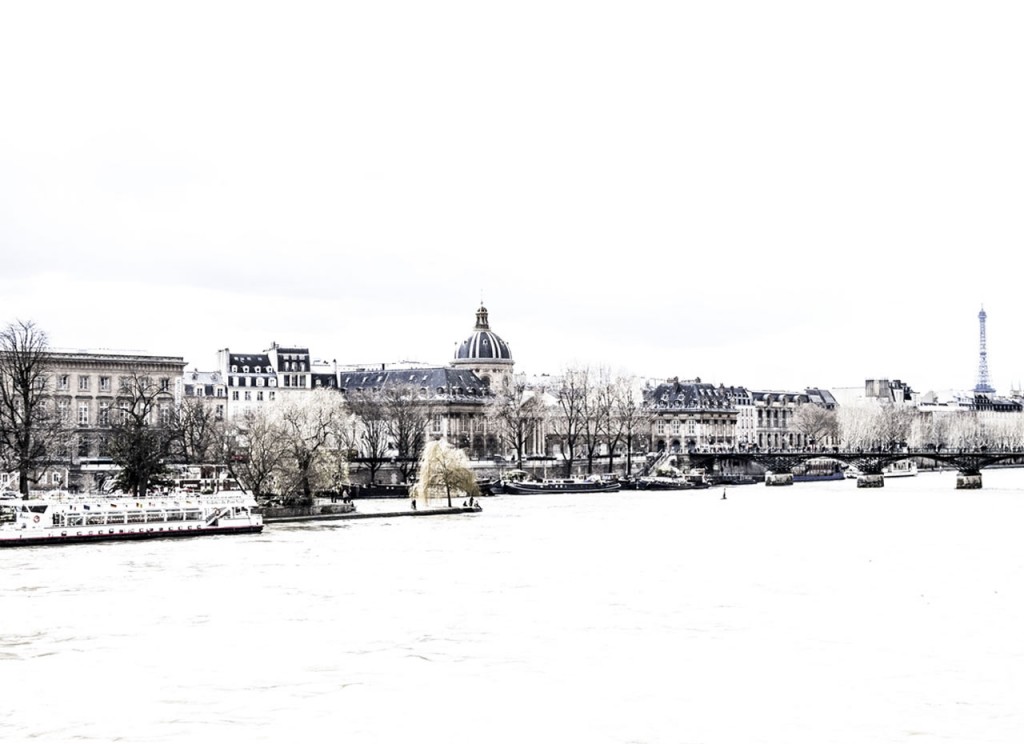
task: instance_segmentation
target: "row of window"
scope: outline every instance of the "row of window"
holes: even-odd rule
[[[56,388],[60,391],[70,390],[71,382],[71,375],[66,373],[56,375]],[[90,391],[92,384],[92,375],[78,374],[77,379],[77,390],[82,391]],[[98,388],[99,392],[112,392],[112,377],[108,375],[97,376]],[[160,378],[159,383],[161,390],[166,392],[170,391],[170,378]],[[129,386],[131,377],[120,377],[120,387],[125,388]],[[144,378],[142,384],[148,384],[148,380]]]
[[[91,426],[91,406],[89,402],[82,401],[77,404],[77,417],[76,422],[78,426]],[[111,422],[111,404],[106,401],[100,401],[95,422],[97,426],[109,426]],[[57,401],[58,415],[61,421],[68,423],[71,419],[71,400],[61,399]],[[161,404],[157,412],[157,419],[161,425],[168,425],[171,420],[171,404]],[[121,415],[120,423],[124,423],[127,415],[125,411],[120,411]]]
[[[231,399],[234,401],[238,401],[242,399],[246,401],[250,401],[254,400],[253,396],[253,392],[248,390],[244,391],[244,397],[240,397],[240,391],[233,389]],[[256,391],[255,396],[255,400],[258,402],[264,401],[264,391]],[[273,391],[267,391],[267,401],[274,401],[276,398],[276,393]],[[218,405],[218,409],[222,408]]]
[[[159,510],[99,513],[62,513],[58,512],[53,514],[53,526],[70,527],[110,524],[123,524],[182,521],[202,521],[202,514],[200,510],[184,509],[163,511]]]
[[[253,378],[241,377],[230,377],[229,384],[233,387],[276,387],[277,383],[276,378],[271,378],[257,377]]]
[[[273,367],[269,365],[264,366],[256,365],[251,367],[247,365],[231,365],[231,372],[236,373],[249,374],[250,370],[254,374],[267,374],[271,375],[275,374]],[[289,361],[282,364],[282,371],[307,371],[307,365],[303,362],[295,362]]]
[[[205,389],[203,385],[198,385],[193,388],[193,393],[194,397],[211,397],[206,395]],[[225,387],[217,386],[214,391],[214,397],[225,398]],[[186,395],[188,394],[186,389]]]

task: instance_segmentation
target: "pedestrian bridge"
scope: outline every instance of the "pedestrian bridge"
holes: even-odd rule
[[[858,487],[879,487],[883,485],[882,472],[887,465],[906,460],[922,463],[929,461],[958,470],[957,488],[981,488],[981,472],[984,468],[1002,464],[1024,464],[1024,449],[996,450],[983,447],[978,449],[882,449],[872,450],[868,449],[772,450],[708,452],[698,451],[688,452],[691,467],[703,468],[710,473],[721,473],[724,466],[735,467],[742,464],[756,464],[775,475],[774,482],[765,481],[770,485],[785,485],[792,482],[793,468],[809,461],[827,458],[855,467],[862,475],[858,476]]]

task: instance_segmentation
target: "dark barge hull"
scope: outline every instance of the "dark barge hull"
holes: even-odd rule
[[[505,483],[505,493],[516,494],[583,494],[615,492],[621,490],[621,485],[617,483],[604,486],[589,487],[585,486],[567,486],[563,487],[553,486],[531,486],[518,483]]]

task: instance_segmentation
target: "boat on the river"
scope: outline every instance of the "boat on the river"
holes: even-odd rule
[[[659,474],[651,476],[643,476],[637,479],[635,487],[639,490],[684,490],[709,488],[712,484],[704,469],[693,469],[684,473],[673,472],[669,474]]]
[[[808,482],[842,480],[846,477],[843,464],[836,460],[829,458],[815,458],[793,468],[793,482]]]
[[[890,463],[883,467],[882,474],[884,478],[907,477],[916,476],[918,473],[918,467],[916,462],[909,460],[902,460]],[[846,469],[846,478],[856,478],[864,473],[853,465]]]
[[[701,486],[697,485],[683,477],[659,476],[642,476],[636,480],[635,488],[638,490],[690,490],[700,488],[707,488],[710,484]]]
[[[547,479],[536,481],[528,480],[504,482],[505,493],[516,494],[571,493],[594,493],[613,492],[621,489],[621,483],[617,481],[609,481],[575,478],[565,478],[561,479]]]
[[[263,519],[251,494],[243,491],[225,491],[207,495],[183,492],[147,495],[138,499],[130,495],[53,493],[39,498],[0,501],[0,547],[47,545],[104,541],[256,533],[263,529]]]
[[[916,462],[909,460],[900,460],[889,464],[884,467],[882,472],[883,476],[888,478],[916,476],[918,472],[918,468]]]

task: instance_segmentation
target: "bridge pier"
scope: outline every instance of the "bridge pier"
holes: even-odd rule
[[[857,477],[857,483],[856,484],[858,488],[879,488],[884,487],[884,476],[879,473],[873,473],[869,474],[862,474]]]
[[[779,473],[767,472],[765,475],[765,482],[766,486],[788,486],[793,484],[793,473]]]
[[[973,473],[957,472],[956,489],[982,489],[982,477],[981,473]]]

